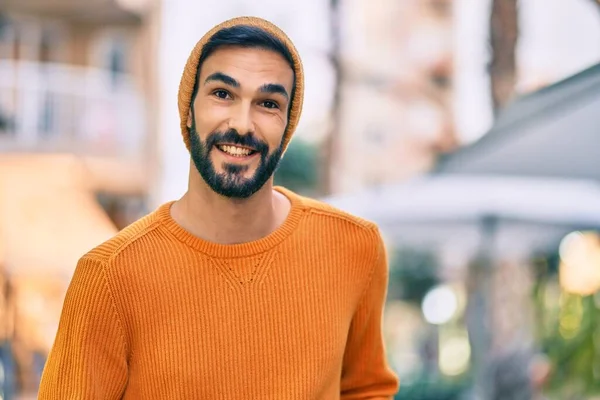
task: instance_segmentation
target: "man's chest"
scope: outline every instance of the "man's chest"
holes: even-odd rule
[[[316,268],[305,264],[308,260],[282,260],[273,254],[252,260],[203,261],[196,266],[175,266],[159,280],[138,280],[137,286],[140,296],[135,312],[129,312],[132,341],[132,357],[131,362],[132,384],[137,379],[151,385],[192,385],[209,388],[226,379],[229,383],[226,388],[242,387],[260,382],[263,387],[280,384],[282,379],[296,379],[303,376],[314,384],[305,387],[308,391],[329,386],[339,378],[349,326],[363,286],[358,281],[340,276],[338,269]]]

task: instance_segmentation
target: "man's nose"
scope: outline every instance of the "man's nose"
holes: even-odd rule
[[[244,102],[239,102],[234,108],[233,114],[230,119],[229,124],[229,129],[234,129],[241,135],[245,135],[250,133],[254,133],[255,129],[252,117],[252,113],[251,104]]]

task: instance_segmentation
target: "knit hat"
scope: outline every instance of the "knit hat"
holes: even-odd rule
[[[298,124],[303,104],[304,88],[304,81],[302,63],[299,55],[294,45],[285,33],[279,28],[272,23],[263,19],[255,17],[238,17],[226,21],[214,27],[199,40],[192,51],[188,59],[184,69],[179,88],[178,103],[181,130],[186,147],[190,149],[189,133],[187,122],[198,69],[199,60],[204,46],[214,34],[225,28],[230,28],[236,26],[247,26],[258,27],[277,38],[283,43],[291,54],[293,62],[293,69],[295,73],[295,88],[289,111],[288,123],[284,135],[282,144],[284,152]]]

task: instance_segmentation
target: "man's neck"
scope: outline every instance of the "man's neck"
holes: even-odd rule
[[[208,241],[223,244],[230,244],[250,242],[266,236],[278,228],[285,220],[291,207],[288,199],[283,195],[273,190],[273,182],[269,181],[257,192],[248,199],[230,199],[216,193],[203,182],[201,184],[191,185],[185,195],[172,206],[171,215],[178,224],[194,235]]]

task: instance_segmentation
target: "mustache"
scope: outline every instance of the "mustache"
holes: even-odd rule
[[[267,154],[269,149],[268,144],[260,140],[251,134],[241,135],[234,129],[230,129],[224,132],[215,131],[207,137],[206,142],[207,150],[218,144],[232,144],[247,147],[262,154]]]

